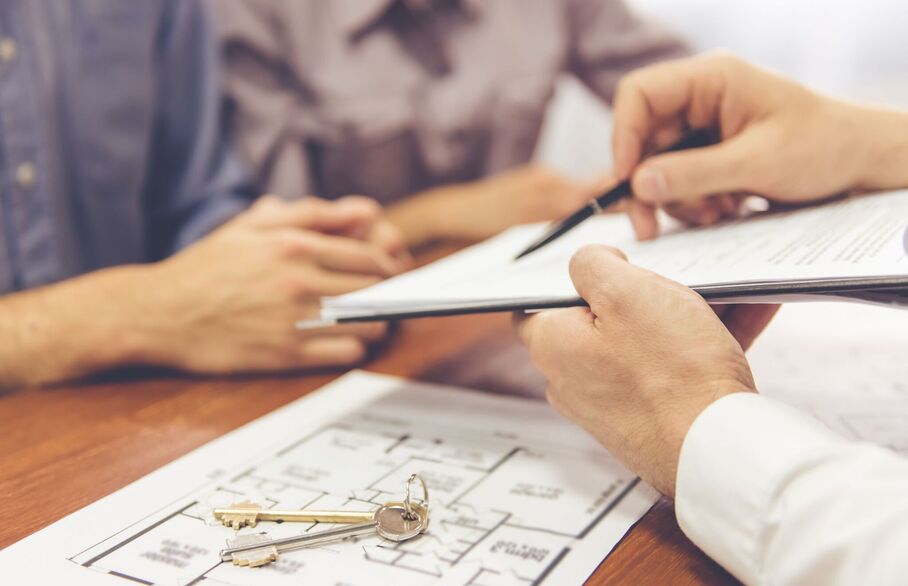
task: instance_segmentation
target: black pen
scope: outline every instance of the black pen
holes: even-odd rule
[[[545,246],[563,235],[587,219],[601,212],[623,199],[632,195],[631,180],[627,179],[597,198],[592,199],[583,207],[576,212],[565,218],[552,224],[546,234],[533,243],[513,259],[517,260]],[[705,130],[694,130],[678,142],[661,152],[668,152],[703,147],[711,143],[711,133]]]

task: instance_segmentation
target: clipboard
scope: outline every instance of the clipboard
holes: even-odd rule
[[[874,278],[815,279],[719,284],[691,287],[694,291],[713,304],[759,303],[769,304],[808,301],[841,300],[904,308],[908,308],[908,275],[903,276]],[[586,302],[578,296],[529,301],[523,300],[512,300],[490,303],[441,304],[408,311],[387,311],[337,317],[302,320],[296,323],[297,329],[311,329],[343,324],[393,321],[474,314],[514,312],[530,313],[551,309],[588,306]]]
[[[336,324],[386,321],[495,312],[529,312],[586,305],[576,293],[568,275],[569,258],[585,244],[609,244],[625,250],[631,262],[687,285],[711,304],[752,303],[760,304],[807,301],[851,301],[898,307],[908,307],[908,189],[843,199],[814,207],[757,214],[715,226],[675,231],[654,241],[638,243],[623,218],[596,216],[528,259],[512,262],[513,250],[522,247],[538,226],[519,226],[444,259],[360,291],[324,300],[320,319],[299,321],[297,328],[308,329]]]

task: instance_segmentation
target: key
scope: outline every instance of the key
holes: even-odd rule
[[[259,505],[250,501],[244,501],[239,503],[232,504],[229,508],[217,508],[213,510],[214,518],[221,521],[225,526],[232,527],[235,531],[247,526],[255,527],[259,521],[293,522],[352,523],[365,523],[373,520],[376,511],[360,512],[342,511],[294,510],[284,510],[264,509]],[[406,494],[403,504],[406,510],[405,516],[410,520],[415,520],[411,510],[411,485],[417,481],[421,484],[423,492],[422,504],[428,513],[428,490],[424,480],[418,474],[411,474],[406,485]]]
[[[228,545],[233,548],[238,548],[241,550],[231,554],[230,559],[234,565],[240,566],[244,566],[252,568],[262,566],[277,560],[278,556],[277,548],[269,544],[270,540],[266,534],[241,535],[233,540],[228,541]]]
[[[352,511],[323,511],[302,509],[298,510],[284,510],[264,509],[258,504],[248,501],[243,502],[233,504],[228,508],[217,508],[213,510],[214,518],[221,521],[225,526],[231,527],[235,530],[248,526],[254,528],[259,521],[329,523],[362,523],[372,521],[375,511],[356,512]]]
[[[229,547],[220,551],[220,556],[223,561],[231,561],[236,565],[264,565],[277,559],[277,554],[353,537],[376,533],[385,539],[396,542],[409,540],[425,532],[428,526],[428,509],[425,503],[399,502],[389,502],[376,510],[371,521],[340,527],[303,535],[269,540],[264,534],[259,534],[260,539],[252,543],[237,543],[237,539],[228,543]],[[270,547],[276,554],[272,556]]]

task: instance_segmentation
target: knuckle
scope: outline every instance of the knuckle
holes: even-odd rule
[[[382,209],[379,203],[375,199],[360,195],[348,195],[337,201],[339,203],[356,207],[358,211],[371,217],[377,217],[381,215]]]
[[[293,257],[312,252],[313,242],[304,233],[287,230],[283,230],[274,235],[272,242],[273,248],[275,253],[282,258]]]
[[[718,48],[705,53],[699,58],[706,63],[713,63],[722,67],[736,67],[742,64],[743,61],[733,53],[727,49]]]
[[[602,262],[606,255],[613,254],[616,249],[600,244],[588,244],[577,250],[571,258],[569,268],[572,274],[576,271],[580,272],[584,272],[588,271],[598,263]]]
[[[321,294],[313,285],[310,280],[295,276],[285,276],[279,279],[278,289],[283,296],[295,300],[310,300],[320,298]]]
[[[606,245],[602,245],[603,251],[607,252],[612,255],[626,261],[627,260],[627,256],[622,250],[612,246]]]
[[[562,320],[566,319],[570,310],[550,310],[535,314],[528,320],[530,329],[523,334],[532,362],[548,378],[560,363],[556,355],[562,351],[565,341],[560,334],[563,324]]]

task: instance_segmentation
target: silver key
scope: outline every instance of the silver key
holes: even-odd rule
[[[265,534],[253,534],[240,536],[229,542],[232,547],[243,550],[232,554],[229,560],[238,566],[257,567],[265,565],[278,559],[278,553],[277,548],[267,543],[271,541]]]
[[[220,556],[223,561],[232,561],[238,565],[251,565],[238,563],[238,560],[245,560],[251,550],[264,550],[272,547],[277,554],[353,537],[376,533],[385,539],[397,542],[409,540],[423,533],[428,528],[428,508],[425,503],[414,503],[408,501],[387,503],[376,510],[372,521],[339,527],[314,533],[276,539],[261,539],[253,543],[231,544],[232,546],[220,551]],[[263,565],[276,559],[269,555],[261,559]]]

